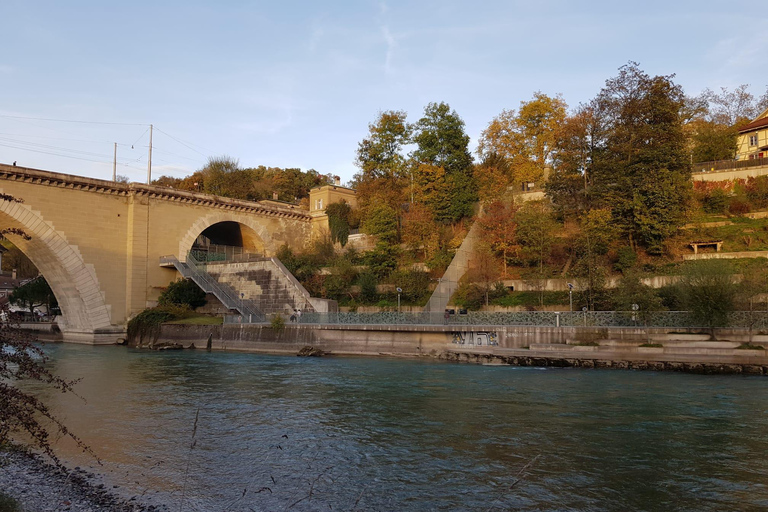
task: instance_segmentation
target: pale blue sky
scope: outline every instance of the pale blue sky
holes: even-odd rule
[[[538,90],[551,95],[561,93],[572,108],[595,96],[606,80],[630,59],[650,74],[674,74],[688,94],[746,83],[757,96],[764,93],[768,80],[764,59],[768,52],[767,14],[755,4],[714,1],[577,2],[555,1],[394,1],[254,2],[148,1],[119,2],[1,0],[0,15],[3,27],[0,45],[0,162],[107,179],[111,178],[113,142],[118,142],[118,172],[134,181],[146,181],[147,126],[155,124],[153,175],[185,176],[203,165],[207,156],[229,155],[245,166],[301,167],[352,178],[357,145],[380,110],[406,110],[412,122],[419,118],[427,102],[447,101],[463,118],[474,149],[479,134],[502,109],[515,108]],[[50,122],[32,118],[85,121],[89,123]]]

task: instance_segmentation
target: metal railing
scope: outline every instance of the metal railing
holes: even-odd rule
[[[754,158],[756,159],[734,160],[725,160],[701,162],[692,163],[691,169],[693,173],[706,172],[713,172],[764,166],[768,166],[768,158]]]
[[[466,326],[574,327],[603,328],[613,327],[660,328],[687,328],[704,329],[712,327],[696,321],[690,313],[685,311],[644,312],[620,311],[582,311],[568,312],[532,311],[534,312],[469,312],[465,314],[449,314],[434,312],[399,313],[395,312],[361,313],[346,312],[324,313],[304,312],[295,321],[300,324],[333,325],[433,325]],[[713,327],[751,328],[756,331],[768,331],[768,311],[741,311],[730,313],[727,324]],[[227,324],[239,324],[256,323],[246,315],[236,315],[224,319]],[[291,324],[290,315],[282,315],[287,325]]]
[[[247,254],[243,247],[211,244],[206,246],[194,246],[190,251],[197,262],[213,262],[230,261]]]
[[[187,257],[186,263],[182,263],[174,256],[164,256],[160,258],[160,264],[173,264],[184,278],[192,279],[204,292],[213,294],[223,305],[229,309],[237,310],[243,318],[247,318],[250,323],[256,323],[265,321],[265,316],[253,302],[238,295],[238,292],[228,285],[221,283],[207,273],[204,262],[198,262],[190,252]]]

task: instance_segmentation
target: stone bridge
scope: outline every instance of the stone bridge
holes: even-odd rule
[[[140,311],[155,304],[162,289],[179,276],[175,269],[160,267],[160,256],[175,255],[183,262],[199,235],[204,234],[216,243],[241,246],[252,252],[272,257],[282,244],[300,249],[310,237],[311,219],[307,211],[270,202],[250,202],[135,183],[125,184],[0,164],[0,229],[17,228],[28,236],[22,236],[10,232],[5,236],[29,257],[50,284],[62,310],[61,326],[65,340],[89,343],[112,343],[124,333],[126,321]]]

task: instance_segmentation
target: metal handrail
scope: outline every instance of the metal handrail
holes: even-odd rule
[[[191,254],[188,254],[186,263],[182,263],[174,256],[164,256],[160,258],[160,264],[173,264],[175,268],[179,271],[184,278],[192,279],[204,292],[212,294],[229,309],[234,309],[240,312],[240,314],[248,318],[252,321],[260,322],[264,321],[266,317],[252,301],[244,299],[238,296],[236,291],[229,286],[214,279],[205,269],[205,264],[201,265]]]

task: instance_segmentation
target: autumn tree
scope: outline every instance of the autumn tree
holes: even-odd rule
[[[439,185],[431,188],[430,193],[424,195],[421,200],[430,207],[437,222],[448,223],[455,222],[472,214],[473,204],[477,200],[476,189],[473,178],[473,159],[468,149],[469,137],[464,130],[464,121],[445,103],[430,103],[425,108],[423,117],[415,123],[413,141],[418,147],[411,153],[414,164],[414,182],[422,184],[422,190],[426,191],[424,187],[433,178],[440,178]]]
[[[599,114],[589,105],[581,105],[577,111],[567,117],[562,123],[558,131],[552,155],[552,164],[553,168],[545,185],[545,189],[558,216],[574,218],[579,216],[589,207],[588,188],[592,165],[596,155],[596,144],[603,135],[603,129]]]
[[[573,243],[576,263],[572,273],[578,278],[579,294],[589,310],[594,310],[602,306],[605,298],[605,288],[607,272],[606,254],[617,237],[617,229],[614,225],[612,211],[608,208],[595,209],[585,212],[580,221],[580,229]]]
[[[736,153],[739,128],[749,122],[768,107],[768,91],[760,98],[755,97],[749,90],[749,85],[743,84],[734,89],[722,88],[718,93],[706,88],[699,96],[687,98],[689,118],[685,128],[689,140],[688,144],[691,159],[695,162],[732,159]]]
[[[402,241],[409,246],[410,250],[415,254],[420,250],[423,252],[425,261],[432,258],[439,248],[439,233],[435,228],[434,219],[432,215],[431,210],[422,204],[415,203],[410,205],[407,211],[403,216],[402,229]]]
[[[492,120],[481,136],[478,146],[478,154],[485,159],[492,154],[500,155],[508,161],[513,183],[541,182],[551,161],[551,156],[554,149],[559,128],[566,117],[567,106],[561,96],[551,97],[537,91],[531,101],[521,102],[518,110],[505,110]]]
[[[360,170],[353,179],[357,192],[358,202],[365,215],[372,205],[382,202],[397,210],[404,201],[405,193],[410,176],[404,149],[410,142],[411,129],[406,120],[406,113],[402,111],[386,111],[379,114],[375,122],[369,125],[369,135],[358,144],[356,163]]]
[[[511,177],[511,173],[508,161],[496,153],[491,153],[484,156],[482,162],[476,166],[474,175],[478,190],[479,197],[486,202],[491,202],[509,195],[509,188],[512,183]]]
[[[507,267],[509,259],[516,253],[518,248],[516,236],[515,207],[513,203],[496,200],[485,205],[483,213],[478,220],[483,234],[482,238],[487,242],[491,251],[501,256],[503,275],[508,276]]]
[[[558,225],[552,217],[549,205],[542,201],[532,201],[522,205],[515,214],[516,236],[522,258],[537,268],[537,275],[539,282],[539,296],[540,304],[543,305],[543,288],[541,281],[546,278],[545,264],[549,258],[556,239],[556,232]]]

